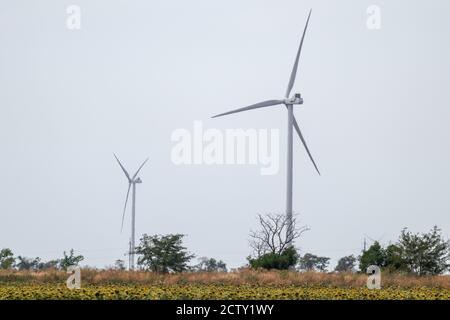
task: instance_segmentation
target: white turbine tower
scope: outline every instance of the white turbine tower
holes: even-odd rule
[[[135,212],[136,206],[135,208],[136,196],[136,184],[142,183],[142,180],[137,176],[139,172],[145,164],[149,159],[147,158],[141,165],[133,176],[131,178],[128,173],[115,154],[113,154],[128,180],[128,188],[124,206],[122,220],[121,228],[121,232],[122,232],[124,220],[130,190],[132,187],[132,207],[131,228],[130,255],[130,261],[129,265],[131,270],[134,270],[135,254]]]
[[[291,98],[290,96],[296,77],[300,55],[311,14],[312,10],[310,10],[300,43],[295,60],[284,99],[272,100],[268,100],[245,107],[234,110],[214,116],[213,118],[240,112],[260,108],[278,105],[285,105],[288,111],[287,150],[287,188],[286,205],[287,227],[287,238],[289,243],[293,233],[292,202],[293,170],[293,129],[294,127],[305,149],[316,170],[320,174],[318,168],[311,154],[293,113],[293,106],[303,104],[303,100],[300,94],[296,92]]]

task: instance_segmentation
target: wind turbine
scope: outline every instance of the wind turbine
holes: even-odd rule
[[[287,227],[287,239],[289,243],[293,234],[292,201],[293,171],[293,129],[294,127],[310,159],[319,175],[321,174],[312,156],[293,113],[293,106],[303,104],[303,100],[300,93],[296,93],[290,97],[291,92],[295,81],[298,67],[299,59],[312,10],[310,10],[303,33],[292,70],[285,95],[284,99],[268,100],[220,114],[213,116],[213,118],[249,110],[278,105],[286,105],[288,117],[287,128],[287,186],[286,205]]]
[[[147,158],[141,165],[133,176],[131,178],[130,176],[115,154],[113,154],[128,180],[128,188],[125,202],[123,212],[121,228],[122,233],[125,214],[130,190],[132,187],[132,217],[131,230],[130,253],[130,269],[134,271],[134,265],[135,257],[134,259],[135,251],[135,213],[136,191],[136,184],[142,183],[142,180],[137,176],[139,172],[145,164],[149,159]]]

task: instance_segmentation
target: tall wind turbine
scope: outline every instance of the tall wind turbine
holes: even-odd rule
[[[147,158],[141,165],[133,176],[131,178],[130,176],[115,154],[113,154],[128,180],[128,188],[124,206],[122,219],[121,230],[122,233],[124,220],[130,189],[132,189],[132,209],[131,226],[130,261],[130,269],[134,271],[135,253],[135,213],[136,191],[136,184],[142,183],[142,180],[137,176],[139,172],[145,164],[149,159]]]
[[[293,106],[303,104],[303,100],[300,93],[296,93],[290,97],[291,92],[295,81],[298,67],[299,59],[312,10],[310,10],[303,33],[292,70],[284,99],[268,100],[245,107],[234,110],[213,116],[213,118],[249,110],[272,106],[279,105],[286,105],[288,117],[287,128],[287,188],[286,205],[287,227],[287,238],[289,242],[294,230],[293,229],[292,195],[293,177],[293,129],[294,127],[310,159],[319,175],[321,174],[311,154],[293,113]]]

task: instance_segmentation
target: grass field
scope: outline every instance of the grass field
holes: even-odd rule
[[[282,272],[260,272],[247,270],[229,273],[189,273],[164,275],[145,272],[101,271],[82,269],[82,289],[69,290],[65,284],[68,275],[60,271],[32,272],[4,271],[0,272],[0,300],[19,299],[434,299],[450,300],[450,276],[422,277],[395,275],[385,275],[382,279],[382,290],[370,290],[365,287],[367,275]]]

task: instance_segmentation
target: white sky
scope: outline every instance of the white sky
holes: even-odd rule
[[[124,232],[120,234],[121,211],[127,186],[126,180],[111,154],[115,152],[132,172],[147,155],[151,159],[140,175],[143,181],[137,191],[137,234],[186,233],[186,245],[192,253],[224,260],[231,267],[243,265],[250,250],[247,243],[249,230],[256,226],[256,213],[285,212],[285,141],[286,111],[281,108],[270,108],[212,120],[211,115],[267,99],[283,96],[309,7],[313,12],[301,59],[299,75],[293,91],[301,92],[306,103],[295,112],[323,176],[316,175],[297,137],[294,137],[294,208],[303,223],[312,229],[297,242],[302,251],[332,257],[333,265],[340,256],[360,253],[365,233],[386,243],[395,240],[403,226],[422,233],[437,224],[448,238],[450,231],[450,149],[450,71],[449,2],[444,0],[426,1],[296,1],[292,0],[162,1],[0,0],[0,14],[0,247],[11,247],[15,254],[52,259],[71,247],[86,257],[85,264],[101,267],[112,264],[127,251],[131,216],[128,211]],[[261,176],[257,166],[175,166],[170,160],[171,134],[177,128],[193,129],[193,120],[203,121],[204,128],[280,128],[281,138],[281,170],[277,176]],[[67,6],[73,4],[81,6],[81,30],[71,31],[66,28]],[[381,8],[381,30],[368,30],[366,8],[374,3]]]

